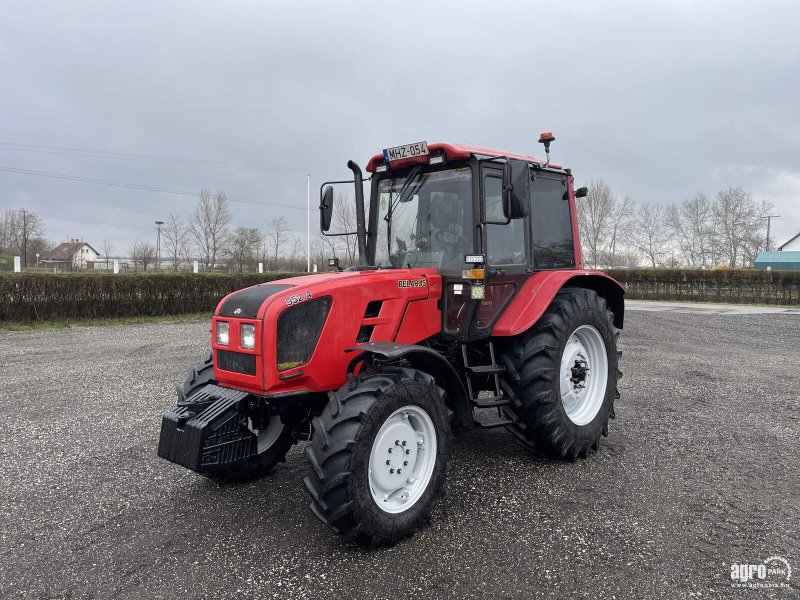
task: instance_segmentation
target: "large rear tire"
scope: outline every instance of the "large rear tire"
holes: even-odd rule
[[[547,310],[531,330],[510,340],[500,351],[508,369],[502,378],[503,388],[513,401],[509,409],[519,422],[514,433],[547,455],[570,460],[588,455],[590,451],[598,449],[601,436],[607,436],[609,419],[615,418],[614,401],[619,398],[617,383],[622,374],[618,368],[617,339],[620,331],[613,326],[613,314],[608,308],[606,302],[593,291],[580,288],[563,288],[556,296]]]
[[[442,494],[450,448],[450,433],[443,390],[437,386],[432,376],[415,369],[397,367],[355,377],[351,382],[329,396],[330,400],[319,417],[314,418],[311,444],[306,450],[310,471],[304,482],[312,497],[311,509],[320,520],[336,533],[366,545],[391,544],[410,535],[429,520],[432,510]]]
[[[267,428],[253,432],[257,437],[258,454],[246,462],[235,465],[227,469],[204,472],[201,475],[219,482],[239,482],[251,480],[267,475],[279,462],[285,462],[285,458],[289,450],[296,440],[292,431],[292,424],[284,424],[277,415],[273,415]],[[178,402],[183,403],[194,393],[207,385],[217,383],[214,379],[213,358],[211,354],[207,360],[195,364],[183,384],[176,387]]]

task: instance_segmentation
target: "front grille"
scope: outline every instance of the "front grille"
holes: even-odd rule
[[[217,365],[219,369],[250,375],[256,375],[256,356],[252,354],[248,354],[224,350],[217,350]]]
[[[305,301],[285,310],[278,319],[277,332],[277,371],[284,371],[304,364],[309,361],[315,349],[331,306],[331,297],[323,297],[317,299]]]

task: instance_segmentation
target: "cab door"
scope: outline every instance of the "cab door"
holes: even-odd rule
[[[503,175],[503,165],[495,161],[486,161],[481,164],[480,177],[480,189],[483,248],[486,263],[485,297],[479,304],[474,314],[473,333],[474,337],[484,337],[490,334],[492,326],[521,285],[530,275],[530,250],[528,217],[508,220],[504,217],[502,203]]]

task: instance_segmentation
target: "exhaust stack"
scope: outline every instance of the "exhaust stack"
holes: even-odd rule
[[[366,238],[365,209],[363,187],[363,177],[361,168],[353,161],[349,160],[347,165],[354,175],[357,228],[357,234],[359,257],[359,263],[363,265],[367,263]]]

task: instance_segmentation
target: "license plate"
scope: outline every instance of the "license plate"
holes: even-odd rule
[[[421,156],[430,154],[428,151],[427,142],[422,142],[389,148],[383,150],[384,160],[388,162]]]

